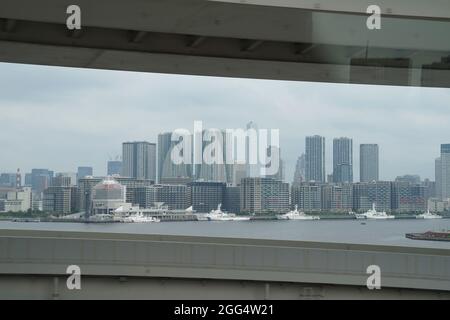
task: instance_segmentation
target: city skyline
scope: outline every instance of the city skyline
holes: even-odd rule
[[[197,119],[203,120],[208,127],[244,128],[249,121],[254,121],[259,127],[280,128],[280,133],[286,181],[292,181],[296,160],[305,149],[304,136],[319,134],[326,138],[326,173],[332,173],[332,139],[341,136],[352,138],[355,147],[363,143],[378,143],[380,147],[380,180],[393,180],[397,175],[418,174],[423,178],[434,179],[434,160],[440,155],[439,145],[445,143],[445,128],[449,127],[448,109],[444,106],[450,99],[450,89],[438,89],[329,84],[298,82],[214,78],[60,68],[1,64],[0,69],[5,76],[0,81],[5,93],[0,98],[0,111],[4,117],[1,128],[3,132],[18,132],[18,135],[1,135],[0,141],[6,156],[0,160],[1,172],[14,172],[19,167],[22,172],[28,172],[33,168],[50,168],[56,172],[76,171],[77,166],[92,166],[99,175],[106,174],[106,164],[109,154],[121,155],[120,144],[124,141],[146,140],[156,144],[158,133],[190,126]],[[359,155],[354,151],[354,181],[359,181]],[[30,92],[26,97],[17,93],[24,87]],[[201,93],[206,90],[211,93],[206,97]],[[56,152],[65,157],[53,157]]]

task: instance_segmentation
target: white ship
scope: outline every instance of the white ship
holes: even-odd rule
[[[440,219],[443,217],[437,214],[431,213],[430,213],[429,209],[427,212],[422,214],[416,215],[416,218],[419,219]]]
[[[373,203],[372,207],[373,208],[362,214],[355,214],[356,218],[359,219],[375,219],[380,220],[391,219],[395,219],[395,216],[386,214],[386,212],[377,212],[375,208],[375,203]]]
[[[217,209],[213,210],[209,213],[202,215],[198,215],[198,219],[200,220],[217,221],[246,221],[250,220],[250,217],[241,216],[237,216],[236,214],[224,212],[221,209],[221,204],[219,204]]]
[[[282,220],[320,220],[320,217],[318,216],[314,216],[306,215],[305,213],[301,212],[298,211],[298,207],[296,204],[295,209],[296,210],[290,211],[288,213],[280,215],[277,216],[277,219]]]
[[[123,207],[119,207],[119,208],[115,210],[115,218],[120,220],[120,222],[129,223],[145,223],[160,222],[160,219],[158,219],[152,216],[148,215],[144,215],[142,210],[137,207],[131,207],[130,209],[126,210],[125,211]]]

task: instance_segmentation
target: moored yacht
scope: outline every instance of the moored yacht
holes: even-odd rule
[[[373,203],[372,207],[373,208],[362,214],[357,214],[355,215],[357,219],[377,219],[382,220],[389,219],[393,219],[396,217],[393,215],[389,215],[385,213],[387,212],[377,212],[375,207],[375,203]]]
[[[237,216],[236,214],[224,212],[221,209],[221,204],[219,204],[217,209],[210,212],[199,217],[199,220],[203,220],[205,219],[209,221],[246,221],[250,220],[250,217],[241,216]]]
[[[443,217],[437,214],[431,213],[428,209],[427,212],[417,215],[416,216],[417,219],[440,219]]]
[[[306,215],[305,213],[301,212],[298,211],[298,206],[296,205],[294,210],[292,211],[287,212],[286,214],[279,215],[278,214],[277,219],[282,220],[318,220],[321,218],[318,216],[314,216]]]

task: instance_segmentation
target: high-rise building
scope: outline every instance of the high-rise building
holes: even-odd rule
[[[187,163],[175,164],[172,159],[171,155],[178,142],[172,140],[172,132],[167,132],[158,135],[158,182],[164,184],[168,183],[172,184],[178,182],[189,182],[192,177],[192,153],[189,157],[191,163]],[[184,149],[183,152],[187,152]]]
[[[140,179],[148,179],[156,181],[156,144],[147,142],[127,142],[123,143],[123,158],[122,169],[124,177],[130,177]]]
[[[274,172],[271,174],[266,174],[265,178],[271,178],[277,180],[283,181],[284,179],[284,162],[281,158],[281,148],[272,146],[267,148],[267,153],[273,160],[269,161],[269,162],[266,166],[266,171],[271,170]]]
[[[307,182],[311,181],[324,182],[326,178],[325,169],[325,138],[321,136],[316,135],[306,137],[306,150],[305,154],[306,174],[305,172]]]
[[[111,160],[107,162],[107,175],[110,176],[117,175],[121,175],[122,171],[122,161],[115,160]]]
[[[293,185],[298,185],[304,181],[305,181],[305,154],[303,153],[297,160],[294,174]]]
[[[424,179],[421,183],[422,187],[423,185],[425,189],[425,199],[427,200],[431,198],[436,198],[436,185],[435,181],[432,181],[428,179]]]
[[[31,187],[32,185],[32,174],[30,173],[25,173],[25,183],[24,185],[28,187]]]
[[[441,144],[441,154],[440,158],[441,166],[441,177],[440,181],[441,185],[441,198],[445,200],[446,199],[450,198],[450,144]]]
[[[31,176],[31,184],[33,192],[37,194],[39,194],[43,192],[50,184],[52,177],[53,179],[54,172],[47,169],[32,169]]]
[[[259,145],[258,136],[258,127],[255,122],[251,121],[246,126],[247,131],[246,144],[246,149],[247,177],[261,177],[261,167],[258,161],[259,157],[259,150],[258,150]],[[257,147],[256,148],[252,148],[255,144]]]
[[[379,148],[377,144],[360,144],[360,182],[370,182],[379,180]]]
[[[435,159],[435,172],[436,192],[436,198],[441,199],[442,199],[442,166],[441,157],[439,157]]]
[[[232,184],[235,186],[237,186],[241,184],[241,180],[246,177],[247,177],[247,165],[244,163],[235,163],[233,166],[233,171]]]
[[[232,183],[233,171],[233,164],[226,165],[227,155],[227,133],[224,131],[216,129],[210,129],[203,132],[202,155],[203,153],[202,163],[196,165],[196,178],[199,180],[217,182]],[[205,156],[211,158],[210,164],[206,161]],[[212,148],[213,145],[218,148]]]
[[[77,168],[77,180],[84,178],[88,176],[93,176],[93,168],[88,166],[81,166]]]
[[[342,183],[344,182],[349,183],[353,182],[353,148],[352,139],[344,137],[339,138],[335,138],[333,141],[333,183]]]
[[[289,209],[289,184],[270,178],[253,178],[249,177],[242,180],[240,188],[241,192],[240,198],[241,204],[241,212],[261,214],[270,213],[286,213]]]

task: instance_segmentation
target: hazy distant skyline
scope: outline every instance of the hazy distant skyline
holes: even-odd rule
[[[140,140],[157,142],[157,134],[183,127],[192,131],[194,120],[201,120],[206,128],[244,128],[249,121],[255,121],[259,128],[280,129],[280,143],[287,181],[291,182],[297,157],[304,152],[305,136],[318,134],[326,137],[326,174],[332,174],[332,141],[336,136],[353,138],[354,181],[359,181],[359,143],[377,143],[380,149],[380,179],[393,180],[397,175],[414,174],[434,180],[434,159],[438,157],[441,143],[450,143],[450,89],[374,86],[188,76],[21,65],[0,63],[0,151],[0,172],[14,172],[19,167],[24,174],[34,168],[48,168],[57,172],[76,172],[77,166],[93,166],[95,175],[106,175],[106,164],[110,156],[121,155],[122,142]]]

